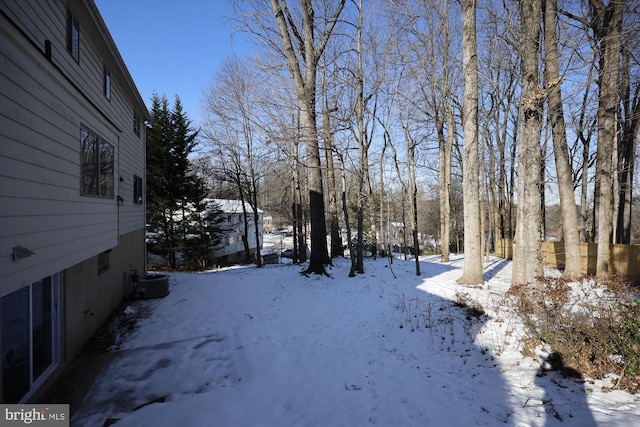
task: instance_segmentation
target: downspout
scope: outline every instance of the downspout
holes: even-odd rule
[[[147,140],[146,142],[147,134],[147,125],[148,123],[145,119],[145,127],[140,126],[143,130],[143,170],[142,177],[143,181],[142,186],[142,193],[143,223],[143,249],[142,247],[143,255],[143,262],[142,271],[146,272],[146,270],[148,263],[148,256],[146,238],[146,231],[147,205],[146,198],[147,168],[147,162],[146,164],[147,156]]]
[[[125,202],[121,195],[121,184],[124,179],[120,174],[121,170],[120,157],[120,134],[117,137],[117,178],[117,190],[116,194],[117,216],[117,246],[120,247],[120,205]]]

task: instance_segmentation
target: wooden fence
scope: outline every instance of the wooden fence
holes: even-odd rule
[[[634,281],[635,282],[640,282],[640,245],[611,245],[610,252],[609,270],[611,274],[617,275]],[[542,244],[543,264],[547,266],[563,269],[565,264],[564,242],[560,241],[544,241]],[[580,247],[582,266],[582,273],[592,275],[596,273],[597,248],[597,244],[593,243],[581,243]],[[512,259],[513,255],[513,245],[511,239],[500,239],[496,241],[495,252],[496,256],[507,259]]]

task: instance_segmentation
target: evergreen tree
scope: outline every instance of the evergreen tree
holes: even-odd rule
[[[205,199],[207,190],[202,180],[196,173],[189,159],[190,155],[196,147],[198,131],[191,128],[191,123],[183,109],[178,95],[171,110],[166,96],[160,96],[154,93],[152,101],[150,128],[147,133],[147,221],[149,229],[158,237],[154,245],[150,248],[152,252],[165,257],[171,269],[175,269],[177,265],[177,255],[182,254],[189,268],[206,265],[207,254],[212,245],[219,242],[221,233],[216,216],[221,218],[221,210],[209,207]]]
[[[224,221],[223,213],[219,205],[208,199],[203,199],[193,205],[186,218],[185,224],[186,234],[181,246],[184,258],[184,267],[188,269],[195,270],[206,268],[209,260],[208,256],[210,252],[220,245],[223,239],[223,230],[221,225]]]
[[[169,263],[175,265],[175,251],[173,235],[173,214],[174,206],[169,193],[172,180],[168,172],[171,168],[170,149],[172,140],[171,117],[166,96],[161,97],[154,93],[152,98],[151,119],[147,133],[146,145],[147,197],[147,218],[148,230],[157,236],[149,250],[159,255],[169,259]]]

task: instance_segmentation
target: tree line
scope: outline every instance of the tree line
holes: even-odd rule
[[[345,240],[352,256],[351,274],[364,272],[363,255],[366,241],[382,253],[390,252],[389,223],[404,223],[406,243],[417,254],[428,236],[437,243],[444,263],[452,250],[464,250],[466,259],[460,283],[482,283],[482,257],[499,238],[514,239],[514,283],[535,282],[542,273],[541,241],[545,238],[545,206],[558,203],[561,221],[559,237],[565,244],[567,276],[580,273],[579,242],[598,242],[597,275],[608,275],[609,243],[632,243],[635,166],[640,113],[639,40],[635,35],[640,27],[638,2],[618,0],[513,0],[509,1],[425,0],[382,2],[355,0],[258,0],[250,2],[235,1],[232,20],[255,44],[255,54],[243,58],[231,57],[222,65],[206,91],[197,174],[214,194],[232,194],[294,223],[297,248],[306,248],[306,235],[311,239],[311,255],[306,273],[323,273],[333,257],[342,254]]]

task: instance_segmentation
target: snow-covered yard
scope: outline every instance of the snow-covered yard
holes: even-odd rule
[[[438,256],[422,258],[422,276],[415,276],[415,261],[395,260],[390,267],[387,259],[366,260],[365,274],[348,279],[348,260],[340,258],[329,272],[332,277],[299,275],[302,267],[288,264],[223,269],[199,274],[170,274],[170,295],[161,299],[136,302],[126,311],[144,313],[133,332],[122,336],[115,359],[98,378],[81,409],[72,419],[72,426],[99,426],[109,418],[117,419],[116,426],[424,426],[512,425],[517,426],[623,426],[640,425],[640,396],[620,391],[603,392],[612,381],[578,381],[553,372],[537,376],[545,358],[542,353],[538,359],[526,358],[521,353],[522,326],[505,295],[510,283],[511,263],[496,258],[486,264],[484,288],[461,287],[454,282],[461,274],[463,259],[455,256],[450,264],[441,264]],[[463,306],[479,304],[487,315],[478,316]]]

